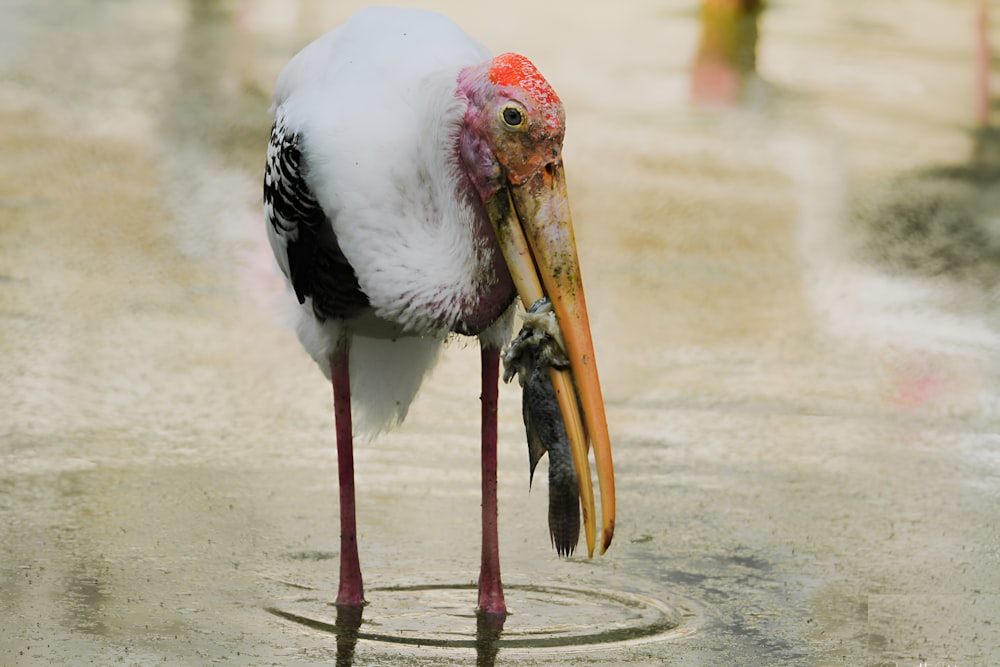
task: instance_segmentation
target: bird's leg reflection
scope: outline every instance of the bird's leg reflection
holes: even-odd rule
[[[494,667],[499,650],[500,642],[506,616],[486,613],[477,613],[477,633],[476,637],[477,667]]]
[[[336,655],[336,667],[352,667],[354,654],[359,636],[359,630],[362,623],[364,606],[337,606],[337,613],[335,625],[337,650]]]

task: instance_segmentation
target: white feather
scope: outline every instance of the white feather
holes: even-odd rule
[[[274,107],[293,131],[300,131],[308,185],[331,220],[337,239],[378,319],[374,327],[352,323],[351,376],[359,430],[374,432],[401,421],[426,372],[433,366],[443,339],[459,320],[462,306],[475,301],[484,280],[484,267],[491,266],[490,250],[474,237],[475,212],[459,193],[455,141],[466,111],[466,103],[455,95],[459,70],[491,58],[490,52],[443,16],[418,10],[370,8],[355,14],[347,23],[305,47],[283,70],[275,90]],[[328,355],[343,323],[336,321],[317,322],[307,298],[297,328],[301,342],[328,376]],[[504,316],[485,333],[483,340],[499,346],[510,337],[511,317]]]
[[[489,52],[443,16],[427,12],[373,8],[358,13],[342,27],[317,40],[299,54],[280,77],[275,100],[291,123],[303,133],[304,158],[310,167],[308,179],[317,199],[332,219],[340,246],[355,268],[360,286],[378,315],[417,333],[446,332],[459,317],[459,307],[477,295],[481,277],[476,269],[487,259],[473,237],[474,210],[456,192],[455,138],[465,114],[465,103],[455,95],[459,70],[489,58]]]
[[[373,436],[402,422],[414,397],[427,373],[434,367],[443,343],[440,339],[428,337],[372,338],[364,336],[353,336],[350,352],[350,371],[354,430],[357,434]],[[311,313],[311,300],[307,299],[298,318],[297,333],[303,346],[313,358],[328,380],[331,376],[329,358],[343,322],[332,319],[320,323]]]

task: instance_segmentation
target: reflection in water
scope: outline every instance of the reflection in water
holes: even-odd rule
[[[948,301],[993,316],[1000,280],[1000,187],[1000,132],[990,126],[989,50],[985,2],[980,2],[975,27],[977,41],[973,66],[977,74],[969,159],[961,162],[926,166],[901,172],[862,189],[852,199],[849,214],[855,233],[858,254],[882,271],[942,289]],[[948,392],[968,391],[969,385],[950,376],[945,355],[909,341],[910,349],[888,364],[893,389],[888,396],[892,405],[909,410],[929,410],[941,405]],[[977,341],[984,333],[968,321],[959,321],[961,335]]]
[[[336,621],[332,624],[323,620],[273,608],[267,610],[279,617],[325,632],[332,633],[336,636],[336,667],[349,667],[353,665],[358,639],[364,638],[397,643],[409,643],[413,638],[395,637],[372,632],[366,633],[362,632],[364,607],[337,606]],[[506,616],[477,613],[476,633],[474,644],[476,650],[478,667],[493,667],[499,652]],[[431,646],[457,646],[467,641],[451,639],[446,641],[436,640],[429,638],[425,641],[419,639],[416,643]]]
[[[269,95],[253,81],[249,64],[252,42],[241,7],[213,0],[189,0],[175,59],[158,107],[161,145],[160,159],[166,205],[174,221],[169,230],[177,247],[186,258],[206,260],[212,266],[225,266],[221,260],[246,251],[259,232],[259,177],[247,177],[245,166],[261,164],[271,120],[268,113]]]
[[[79,632],[102,635],[107,634],[107,629],[103,620],[106,612],[105,607],[108,601],[107,586],[102,579],[94,575],[92,566],[88,567],[87,563],[79,563],[69,574],[65,590],[65,608],[68,616],[67,620],[70,627]]]
[[[376,645],[440,650],[442,656],[468,655],[471,650],[476,651],[477,665],[493,667],[502,652],[575,652],[586,646],[592,649],[619,649],[628,644],[656,643],[690,635],[697,625],[697,610],[686,600],[676,599],[666,602],[627,592],[531,585],[513,585],[505,590],[518,611],[513,617],[468,612],[471,585],[439,585],[378,588],[378,599],[365,607],[366,621],[360,613],[338,608],[336,618],[332,617],[330,598],[321,594],[303,597],[300,591],[313,589],[293,585],[297,593],[268,609],[269,613],[302,626],[336,636],[337,665],[349,665],[354,658],[359,640]]]
[[[93,539],[100,529],[100,513],[107,511],[109,503],[103,501],[97,492],[108,489],[116,482],[115,477],[84,472],[60,474],[49,489],[58,495],[59,501],[71,508],[61,542],[65,559],[65,573],[60,573],[59,586],[52,588],[53,595],[59,596],[63,611],[61,622],[76,632],[94,635],[109,635],[112,623],[109,618],[115,603],[114,588],[118,574],[100,555],[87,548],[79,548],[79,540]],[[78,527],[90,527],[81,535],[77,535]]]
[[[756,72],[756,51],[758,39],[758,21],[764,5],[760,0],[703,0],[701,12],[701,35],[696,59],[692,69],[691,88],[693,99],[700,104],[715,105],[733,105],[742,99],[748,78]]]
[[[253,46],[242,11],[218,0],[189,0],[177,55],[173,65],[173,78],[164,89],[161,124],[165,141],[171,145],[194,146],[211,151],[227,162],[242,165],[260,163],[260,153],[265,147],[270,119],[267,110],[270,103],[269,94],[259,88],[252,76],[250,52]]]
[[[935,166],[904,173],[862,195],[854,204],[853,217],[862,234],[862,251],[865,256],[892,271],[934,278],[947,278],[970,283],[986,289],[994,289],[1000,279],[1000,232],[997,228],[996,211],[1000,209],[1000,190],[995,186],[1000,180],[1000,164],[994,159],[1000,145],[1000,132],[985,129],[976,132],[976,151],[978,158],[962,164]]]
[[[987,0],[979,0],[975,25],[976,33],[976,93],[976,124],[980,127],[985,127],[989,125],[990,105],[990,51],[988,37],[988,23]]]
[[[359,630],[362,625],[364,606],[337,606],[337,613],[335,625],[337,652],[336,667],[350,667],[353,663],[354,655],[359,635]]]
[[[991,291],[1000,285],[1000,225],[996,213],[1000,207],[1000,131],[990,126],[989,60],[990,52],[986,28],[986,4],[981,1],[975,27],[978,41],[975,60],[977,90],[972,133],[973,143],[970,160],[958,164],[936,165],[903,173],[865,193],[855,201],[852,216],[863,238],[862,252],[870,259],[890,270],[927,277],[960,280]]]
[[[493,667],[500,647],[500,640],[506,617],[491,614],[477,613],[477,632],[476,641],[477,667]]]

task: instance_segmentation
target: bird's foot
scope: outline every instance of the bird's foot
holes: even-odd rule
[[[490,585],[484,586],[481,582],[478,597],[477,614],[481,616],[491,617],[502,621],[508,614],[502,587],[497,579],[494,585]]]
[[[366,603],[364,599],[363,592],[360,583],[357,585],[341,583],[336,600],[334,604],[339,609],[360,609],[364,607]]]
[[[522,317],[523,325],[521,330],[504,351],[502,358],[504,369],[503,380],[508,383],[516,373],[522,386],[535,368],[568,368],[570,364],[565,349],[565,344],[551,302],[546,296],[537,300]]]

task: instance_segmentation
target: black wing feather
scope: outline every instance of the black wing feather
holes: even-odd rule
[[[306,177],[307,168],[301,150],[301,133],[287,131],[280,108],[272,127],[266,163],[263,193],[267,220],[277,234],[285,239],[290,281],[300,303],[311,296],[314,313],[319,318],[348,318],[359,314],[370,306],[369,300],[360,287],[354,270],[341,250],[331,223],[309,186]]]

